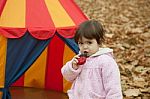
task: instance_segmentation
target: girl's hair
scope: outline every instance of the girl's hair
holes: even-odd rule
[[[78,43],[79,39],[83,40],[82,39],[82,37],[84,37],[88,39],[96,39],[96,40],[98,44],[102,44],[103,41],[104,43],[104,32],[105,34],[102,24],[95,20],[89,20],[87,21],[86,21],[80,24],[78,28],[74,37],[76,43]]]

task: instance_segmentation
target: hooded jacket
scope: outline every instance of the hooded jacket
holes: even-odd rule
[[[72,68],[72,60],[68,62],[62,67],[61,71],[64,78],[69,81],[72,82],[72,86],[70,90],[67,91],[69,98],[70,99],[122,99],[121,85],[120,80],[120,74],[117,63],[115,61],[113,57],[113,50],[108,48],[100,48],[99,51],[87,58],[85,63],[82,66],[81,64],[77,70],[76,70]]]

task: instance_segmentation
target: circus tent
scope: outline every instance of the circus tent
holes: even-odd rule
[[[70,87],[70,83],[65,80],[62,76],[60,70],[63,65],[69,60],[71,59],[73,55],[77,54],[79,49],[73,39],[77,26],[82,22],[88,19],[82,12],[73,0],[0,0],[0,95],[3,95],[3,99],[12,99],[9,91],[9,87],[12,86],[35,87],[66,92],[66,90]]]

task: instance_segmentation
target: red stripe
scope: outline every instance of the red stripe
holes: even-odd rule
[[[12,84],[12,86],[24,86],[24,75],[22,75],[17,81]]]
[[[76,4],[73,0],[59,0],[62,5],[67,12],[69,16],[70,14],[70,16],[76,25],[78,25],[84,21],[88,20],[88,19]]]
[[[26,8],[26,27],[54,27],[54,25],[50,16],[47,8],[45,4],[44,0],[26,0],[26,5],[27,3]]]
[[[1,34],[6,37],[11,38],[18,38],[22,37],[25,33],[27,29],[23,28],[9,28],[1,27],[0,25],[0,34]]]
[[[29,30],[33,37],[34,36],[36,38],[42,39],[46,39],[52,36],[52,34],[53,36],[55,32],[55,28],[52,20],[49,13],[45,3],[44,0],[26,0],[26,26]]]
[[[63,65],[63,57],[64,47],[65,45],[63,41],[56,35],[52,38],[52,39],[48,47],[48,54],[47,63],[46,76],[45,85],[45,89],[50,89],[59,91],[63,91],[63,78],[61,74],[61,69]]]
[[[6,0],[0,0],[0,17],[1,15],[1,14],[6,3]]]
[[[75,32],[77,28],[78,27],[74,26],[70,27],[72,26],[69,27],[57,28],[57,32],[62,36],[65,38],[73,38],[75,34]]]

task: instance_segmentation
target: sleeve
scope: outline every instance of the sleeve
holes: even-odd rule
[[[123,99],[122,94],[121,86],[120,73],[119,69],[117,64],[113,58],[109,56],[105,56],[107,57],[103,60],[102,72],[102,76],[105,92],[106,90],[106,99]]]
[[[73,82],[79,74],[81,72],[81,68],[80,67],[76,70],[75,71],[72,67],[72,61],[67,62],[63,67],[62,66],[61,72],[64,78],[68,81]]]

